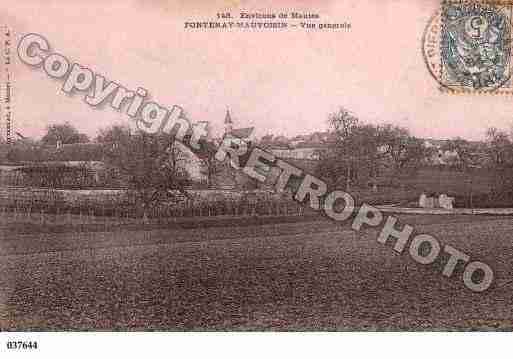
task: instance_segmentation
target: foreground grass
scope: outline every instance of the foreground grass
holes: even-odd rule
[[[369,230],[357,234],[344,226],[325,221],[239,226],[232,225],[187,229],[118,230],[111,232],[14,233],[8,230],[0,241],[0,327],[4,330],[23,329],[132,330],[149,329],[172,330],[423,330],[449,329],[456,330],[487,329],[511,330],[513,318],[512,285],[508,284],[513,275],[513,221],[509,218],[462,216],[401,216],[402,223],[413,224],[418,231],[433,234],[446,244],[450,244],[470,254],[472,258],[492,264],[496,274],[496,285],[483,294],[472,293],[461,284],[461,267],[450,280],[442,276],[441,271],[447,258],[443,257],[432,266],[420,266],[406,255],[396,255],[390,247],[376,243],[377,231]]]

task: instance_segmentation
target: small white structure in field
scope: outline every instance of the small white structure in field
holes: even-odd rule
[[[421,193],[419,200],[419,208],[434,208],[453,209],[454,201],[455,201],[454,197],[450,197],[445,194],[441,194],[437,197],[432,196],[428,196],[424,193]]]
[[[419,207],[422,208],[433,208],[437,207],[437,202],[438,202],[435,197],[428,196],[424,193],[422,193],[419,199]]]
[[[455,198],[453,197],[449,197],[445,194],[441,194],[439,197],[439,204],[441,208],[447,209],[451,209],[455,208],[453,206]]]
[[[419,202],[419,207],[422,208],[426,208],[427,197],[425,193],[423,193],[420,195]]]

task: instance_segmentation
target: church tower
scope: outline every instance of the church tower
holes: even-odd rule
[[[225,134],[227,134],[232,133],[233,129],[233,121],[230,114],[229,109],[227,109],[224,122],[225,130]]]

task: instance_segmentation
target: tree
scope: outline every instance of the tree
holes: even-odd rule
[[[346,109],[342,107],[336,112],[329,114],[328,119],[328,123],[331,133],[327,145],[327,149],[319,152],[320,162],[317,169],[318,174],[330,183],[333,187],[345,186],[345,191],[349,190],[351,183],[356,183],[377,176],[376,163],[378,159],[379,138],[376,126],[365,124],[361,124],[358,118]]]
[[[335,134],[335,138],[337,142],[342,143],[347,140],[359,124],[359,120],[356,116],[346,109],[341,106],[338,111],[328,115],[328,122],[329,126]]]
[[[352,175],[354,178],[354,162],[353,151],[354,149],[353,136],[359,124],[358,118],[344,107],[340,107],[338,111],[328,115],[328,124],[333,136],[333,140],[328,151],[321,152],[321,161],[317,171],[323,175],[323,177],[330,181],[332,185],[336,186],[340,185],[342,181],[345,182],[345,189],[349,191]]]
[[[494,192],[498,195],[503,196],[507,194],[513,196],[513,142],[509,135],[504,131],[503,131],[493,127],[486,130],[486,144],[489,161],[489,167],[494,172],[495,180]]]
[[[390,183],[393,183],[395,179],[407,174],[415,173],[426,158],[430,156],[430,151],[425,147],[423,141],[411,135],[408,129],[388,124],[386,124],[378,128],[379,142],[382,148],[382,152],[386,155],[386,159],[390,169],[389,173]]]
[[[441,150],[448,151],[455,153],[457,157],[456,162],[456,168],[460,171],[466,173],[469,177],[469,204],[471,208],[473,208],[474,186],[474,174],[472,171],[473,168],[478,166],[479,159],[477,153],[478,148],[470,143],[470,142],[460,137],[456,137],[446,142],[446,143]]]
[[[487,150],[492,164],[497,168],[502,168],[510,166],[513,160],[512,153],[512,142],[510,138],[506,132],[493,127],[487,129],[486,134]]]
[[[141,207],[145,218],[153,206],[166,200],[175,200],[179,197],[187,194],[185,188],[189,183],[188,175],[182,163],[181,150],[177,145],[172,137],[161,134],[153,135],[141,131],[120,140],[119,144],[106,152],[107,163],[116,168],[125,179],[129,188],[136,196],[138,203]]]
[[[46,132],[41,141],[44,145],[51,145],[55,146],[59,141],[63,144],[84,143],[89,141],[88,136],[79,132],[76,128],[72,126],[68,121],[63,124],[56,124],[48,126]]]
[[[125,125],[115,125],[99,130],[96,139],[98,143],[108,144],[112,144],[114,145],[121,142],[126,141],[126,139],[130,137],[131,131],[129,127]]]
[[[331,133],[331,140],[326,151],[320,153],[321,160],[317,170],[320,175],[336,187],[345,183],[345,189],[349,189],[350,183],[375,182],[382,176],[384,170],[388,169],[391,183],[395,178],[407,173],[410,174],[420,166],[429,153],[423,144],[423,141],[412,136],[407,129],[388,124],[380,126],[360,123],[358,118],[342,107],[338,112],[329,115],[329,122]]]
[[[261,145],[265,145],[273,143],[274,136],[271,134],[267,134],[260,139],[260,143]]]
[[[456,154],[457,158],[456,160],[458,169],[461,171],[468,171],[470,168],[478,166],[479,158],[478,153],[479,147],[464,139],[460,137],[455,137],[447,142],[442,148],[442,150],[452,152]]]
[[[204,173],[207,178],[207,186],[210,188],[214,186],[216,176],[221,173],[225,169],[222,163],[219,162],[215,157],[217,150],[215,144],[209,141],[200,141],[200,150],[196,154],[201,160],[204,169]]]

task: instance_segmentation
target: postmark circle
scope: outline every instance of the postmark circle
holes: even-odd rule
[[[441,7],[431,18],[427,25],[422,38],[422,51],[424,60],[430,74],[436,80],[443,90],[447,90],[451,92],[494,92],[500,90],[513,90],[512,79],[512,31],[511,16],[513,4],[497,6],[492,3],[444,2]]]

